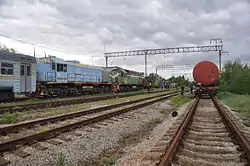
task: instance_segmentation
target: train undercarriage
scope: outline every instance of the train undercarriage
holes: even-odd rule
[[[218,86],[200,86],[199,88],[198,86],[195,92],[195,95],[197,95],[201,97],[202,98],[211,97],[216,95],[218,91]]]
[[[104,93],[124,92],[125,92],[140,90],[144,88],[144,86],[138,85],[128,85],[122,84],[102,83],[98,84],[94,83],[56,83],[50,84],[43,82],[37,82],[37,87],[36,96],[49,96],[56,95],[60,96],[73,95],[85,94]]]

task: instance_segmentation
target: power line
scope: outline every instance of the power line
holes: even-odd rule
[[[52,51],[56,51],[66,53],[68,52],[62,50],[48,47],[36,44],[29,42],[19,39],[14,38],[0,33],[0,36],[2,36],[6,38],[10,39],[23,43],[34,46],[47,49]],[[76,54],[85,54],[87,53],[79,52],[77,53],[73,53]]]

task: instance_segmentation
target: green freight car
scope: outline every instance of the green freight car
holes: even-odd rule
[[[116,66],[114,67],[106,67],[102,69],[104,69],[103,76],[103,80],[107,82],[111,82],[119,84],[120,91],[128,91],[142,89],[144,86],[144,73],[142,72],[138,72],[125,69]]]

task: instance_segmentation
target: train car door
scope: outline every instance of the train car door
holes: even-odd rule
[[[20,92],[25,92],[26,85],[25,70],[25,64],[20,64]]]
[[[26,64],[22,63],[20,66],[20,92],[31,92],[31,84],[32,86],[31,73],[32,73],[31,70],[31,66],[30,64]]]
[[[31,70],[31,65],[30,64],[26,64],[26,82],[25,80],[26,85],[25,90],[26,88],[26,92],[31,92],[31,84],[32,86],[31,73],[32,73]]]

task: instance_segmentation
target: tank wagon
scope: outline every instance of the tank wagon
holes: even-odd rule
[[[197,64],[196,65],[193,70],[193,77],[195,81],[199,84],[199,89],[195,92],[202,94],[206,93],[212,95],[216,93],[219,77],[219,70],[217,66],[217,65],[212,62],[208,61],[202,61]]]
[[[143,73],[141,73],[129,70],[123,69],[119,67],[100,67],[84,65],[77,61],[66,61],[62,59],[53,56],[42,58],[37,59],[37,95],[63,95],[85,93],[105,92],[118,91],[127,91],[139,89],[142,87],[143,79]]]
[[[35,92],[36,90],[36,59],[33,57],[26,55],[14,53],[12,53],[4,51],[0,51],[0,66],[1,70],[0,77],[0,100],[2,100],[14,98],[14,94],[31,94]]]

